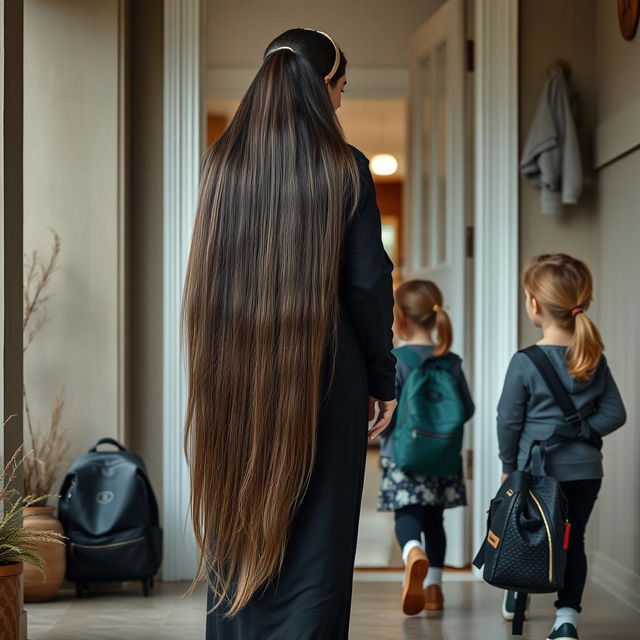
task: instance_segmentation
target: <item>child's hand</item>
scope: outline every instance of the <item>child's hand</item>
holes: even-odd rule
[[[378,419],[368,433],[368,438],[371,440],[375,438],[387,428],[390,422],[397,405],[397,400],[383,401],[370,397],[369,400],[369,421],[374,420],[375,414],[376,404],[378,409]]]

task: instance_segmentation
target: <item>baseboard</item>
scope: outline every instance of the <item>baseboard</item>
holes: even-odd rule
[[[621,564],[601,552],[590,552],[589,557],[589,577],[592,582],[596,583],[617,599],[635,610],[640,613],[640,576]]]

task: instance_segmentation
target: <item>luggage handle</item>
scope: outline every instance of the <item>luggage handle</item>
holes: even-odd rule
[[[104,444],[110,444],[116,447],[121,451],[127,451],[127,449],[117,441],[110,437],[103,437],[98,440],[89,450],[89,452],[97,452],[98,447]]]

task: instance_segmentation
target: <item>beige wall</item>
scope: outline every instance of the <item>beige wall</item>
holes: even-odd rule
[[[640,100],[640,71],[638,67],[640,44],[640,29],[633,41],[626,41],[620,34],[615,4],[604,0],[596,0],[597,62],[598,103],[597,107],[599,124],[616,115],[631,103]]]
[[[637,215],[640,198],[640,150],[636,150],[599,171],[598,227],[599,267],[597,291],[600,323],[607,349],[607,355],[626,404],[628,415],[627,425],[605,440],[605,481],[594,519],[597,528],[594,573],[597,579],[606,581],[627,600],[640,609],[640,467],[640,433],[637,427],[640,417],[640,404],[638,390],[640,383],[640,339],[638,335],[637,293],[640,270],[640,220]],[[640,98],[640,33],[631,43],[622,39],[618,27],[615,4],[604,0],[597,0],[596,30],[598,126],[603,124]]]
[[[636,294],[640,269],[640,227],[637,204],[640,200],[640,150],[635,149],[598,171],[587,170],[592,183],[580,205],[558,216],[544,216],[539,212],[537,192],[522,180],[520,186],[521,262],[537,252],[563,250],[585,259],[592,268],[596,282],[595,301],[592,313],[603,334],[608,359],[625,401],[628,413],[628,425],[606,439],[604,448],[605,478],[602,491],[589,527],[588,544],[592,552],[591,577],[640,610],[640,495],[640,436],[636,427],[640,416],[637,388],[640,380],[640,341],[637,337]],[[594,131],[640,99],[640,34],[631,42],[624,41],[619,32],[615,3],[608,0],[521,0],[520,117],[522,146],[549,61],[563,57],[571,64],[580,102],[580,127],[586,166],[594,167]],[[521,313],[519,338],[523,344],[535,341],[536,333]]]
[[[207,62],[209,66],[228,67],[243,67],[259,65],[266,45],[274,38],[287,29],[297,27],[311,27],[327,31],[339,42],[352,66],[406,66],[408,61],[408,42],[410,37],[435,9],[443,4],[443,0],[400,0],[394,3],[383,0],[331,0],[321,3],[308,0],[280,0],[276,2],[257,2],[253,0],[207,0]]]
[[[562,213],[553,215],[541,214],[539,190],[523,179],[520,179],[520,255],[521,267],[531,256],[545,252],[564,251],[585,260],[595,272],[598,265],[598,255],[595,232],[597,224],[596,185],[592,168],[593,140],[596,115],[595,49],[595,0],[520,0],[520,104],[519,108],[520,128],[520,149],[524,144],[550,64],[557,58],[565,59],[572,66],[572,82],[578,95],[578,125],[584,165],[588,183],[577,206],[565,207]],[[522,346],[536,341],[537,333],[522,309],[520,315],[520,339]]]
[[[66,418],[71,426],[69,456],[83,452],[98,436],[121,436],[124,409],[122,367],[123,329],[122,252],[122,212],[124,196],[122,128],[123,124],[123,83],[119,72],[123,46],[119,24],[123,3],[118,0],[31,0],[25,3],[25,59],[24,82],[25,131],[24,174],[24,250],[36,250],[48,257],[51,237],[48,228],[55,228],[63,239],[60,269],[54,276],[48,311],[50,320],[25,357],[25,377],[32,407],[45,423],[57,391],[64,386],[67,396]]]

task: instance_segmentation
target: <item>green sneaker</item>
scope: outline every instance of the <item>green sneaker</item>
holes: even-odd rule
[[[505,591],[502,606],[502,615],[505,620],[512,621],[514,617],[516,604],[516,591]],[[530,596],[527,595],[527,601],[525,611],[525,621],[528,617],[528,612],[530,600]]]
[[[557,628],[558,629],[553,629],[549,636],[548,636],[547,640],[580,640],[576,629],[574,625],[570,623],[564,623]]]

